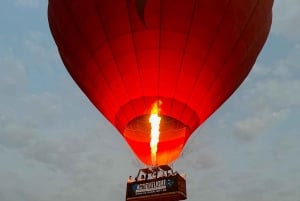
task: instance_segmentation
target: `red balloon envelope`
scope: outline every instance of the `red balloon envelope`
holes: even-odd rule
[[[159,102],[160,130],[156,164],[169,164],[178,158],[186,142],[195,129],[201,125],[212,113],[216,111],[239,86],[250,71],[267,38],[272,20],[272,10],[273,0],[49,0],[48,15],[50,28],[65,66],[77,84],[103,115],[117,128],[138,158],[145,164],[152,165],[150,144],[150,125],[148,121],[153,104]]]

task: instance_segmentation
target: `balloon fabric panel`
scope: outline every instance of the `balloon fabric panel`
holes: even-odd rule
[[[251,70],[268,36],[271,24],[273,0],[228,0],[222,1],[210,0],[71,0],[49,0],[48,11],[49,25],[63,62],[73,79],[94,105],[121,134],[138,158],[147,165],[151,165],[151,156],[149,144],[150,138],[150,129],[148,120],[154,103],[160,102],[159,113],[161,117],[160,138],[157,154],[157,164],[168,164],[173,162],[180,156],[181,152],[192,133],[224,103],[240,85]]]

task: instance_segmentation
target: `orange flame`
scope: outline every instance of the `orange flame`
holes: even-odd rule
[[[157,114],[159,114],[159,106],[161,103],[162,102],[158,101],[154,103],[151,110],[151,114],[149,118],[149,122],[151,125],[151,142],[150,140],[151,155],[152,165],[156,165],[156,161],[157,149],[159,141],[160,129],[160,125],[161,117]]]

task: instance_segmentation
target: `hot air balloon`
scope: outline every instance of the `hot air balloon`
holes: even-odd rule
[[[49,0],[48,11],[49,25],[63,63],[73,79],[94,105],[120,133],[140,161],[147,165],[163,165],[172,163],[179,157],[186,143],[195,130],[202,124],[225,102],[241,84],[250,71],[267,38],[271,25],[273,0],[83,0]],[[159,132],[158,136],[151,135],[155,130]],[[149,123],[152,115],[153,122]],[[150,147],[152,139],[154,145]]]

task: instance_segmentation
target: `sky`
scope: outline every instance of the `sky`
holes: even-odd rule
[[[127,177],[136,174],[138,169],[144,166],[134,156],[118,132],[94,107],[76,85],[64,68],[49,30],[47,18],[47,0],[1,0],[0,13],[0,163],[0,201],[93,201],[124,200]],[[250,74],[241,86],[228,101],[191,136],[179,160],[173,165],[175,170],[187,174],[187,185],[188,201],[208,200],[221,201],[296,201],[300,200],[300,70],[300,0],[275,0],[273,22],[270,35]]]

